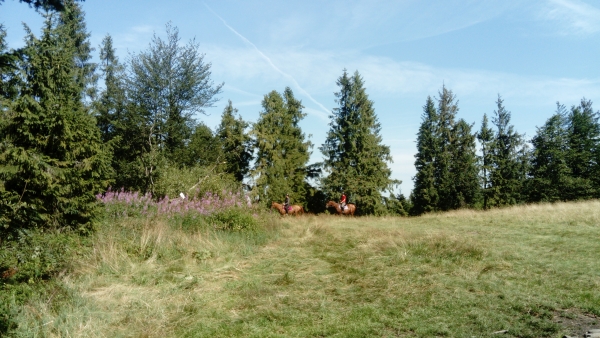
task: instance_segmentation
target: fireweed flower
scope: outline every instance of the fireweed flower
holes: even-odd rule
[[[132,215],[137,213],[146,215],[151,214],[171,216],[190,212],[194,212],[203,215],[208,215],[221,210],[232,208],[251,208],[250,197],[241,194],[228,191],[223,191],[219,194],[208,192],[202,196],[198,196],[198,191],[196,191],[185,198],[179,198],[171,199],[167,196],[159,200],[153,199],[150,192],[140,196],[139,192],[127,192],[122,188],[114,192],[110,187],[106,193],[96,195],[97,200],[105,205],[107,209],[111,210],[117,214],[126,215]]]

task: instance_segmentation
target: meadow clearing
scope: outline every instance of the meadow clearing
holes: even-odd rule
[[[417,217],[342,217],[326,215],[281,218],[273,214],[262,215],[259,227],[251,231],[225,231],[203,226],[195,218],[135,217],[106,217],[86,247],[73,255],[71,269],[58,277],[59,283],[24,306],[16,316],[18,327],[11,334],[15,336],[75,337],[470,337],[561,337],[565,335],[582,336],[587,329],[600,327],[600,201],[522,206],[488,211],[465,210]]]

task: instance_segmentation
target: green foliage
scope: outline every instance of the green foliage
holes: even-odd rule
[[[244,121],[240,115],[236,120],[235,114],[239,111],[233,107],[230,100],[222,113],[221,122],[217,129],[215,135],[220,141],[225,163],[225,172],[233,174],[236,179],[241,182],[248,173],[250,164],[253,157],[252,150],[251,137],[244,131],[248,128],[249,123]]]
[[[125,136],[123,130],[127,122],[125,118],[127,104],[127,100],[124,85],[125,76],[124,71],[124,66],[120,64],[113,45],[113,41],[111,35],[106,35],[100,47],[101,72],[101,76],[104,80],[104,87],[99,96],[94,102],[97,124],[100,129],[103,141],[117,143],[114,148],[115,158],[122,157],[120,148],[132,143],[131,142],[120,142]],[[135,135],[127,135],[127,141]]]
[[[102,71],[105,82],[105,88],[95,106],[99,118],[98,124],[102,131],[104,140],[110,142],[114,150],[114,160],[112,165],[116,172],[116,186],[131,190],[162,194],[165,190],[156,186],[170,166],[182,168],[187,167],[213,165],[222,157],[218,140],[209,128],[202,124],[198,125],[192,116],[204,112],[204,108],[212,106],[217,100],[216,96],[221,92],[222,84],[214,85],[210,77],[211,63],[204,63],[204,55],[199,52],[199,45],[193,40],[181,47],[178,29],[169,23],[166,27],[167,38],[164,40],[155,35],[147,50],[132,56],[127,68],[119,64],[109,35],[104,39],[101,48]]]
[[[92,58],[91,52],[94,50],[89,41],[91,35],[87,30],[85,22],[85,15],[80,6],[76,4],[76,0],[64,0],[64,8],[58,17],[58,24],[65,33],[72,44],[74,51],[74,71],[75,81],[78,87],[83,88],[83,98],[95,99],[97,93],[96,86],[98,78],[96,72],[97,64],[91,62]]]
[[[74,37],[85,36],[85,32],[74,32],[75,27],[83,31],[86,27],[80,24],[81,16],[71,17],[66,14],[58,18],[47,14],[42,36],[39,40],[29,31],[20,66],[25,77],[19,96],[7,107],[9,120],[2,124],[2,140],[0,144],[0,178],[3,201],[1,205],[1,228],[13,230],[24,227],[70,227],[85,231],[89,230],[96,211],[95,194],[108,187],[110,172],[110,155],[107,148],[101,142],[95,121],[87,112],[83,102],[86,87],[84,58],[81,53],[81,42]],[[69,8],[65,13],[77,12],[77,8]],[[76,64],[77,60],[84,64]]]
[[[18,318],[24,310],[24,305],[34,299],[41,298],[48,294],[68,302],[71,298],[53,277],[71,271],[73,258],[83,252],[87,238],[73,232],[36,229],[29,230],[23,229],[2,238],[0,242],[0,336],[18,328]]]
[[[302,112],[303,106],[294,96],[292,91],[288,86],[282,95],[274,90],[265,96],[262,102],[263,110],[260,114],[259,120],[254,124],[251,134],[254,138],[254,147],[257,151],[254,167],[251,173],[255,183],[253,193],[258,196],[262,204],[266,205],[273,201],[283,201],[286,194],[290,194],[292,203],[304,205],[307,194],[306,190],[307,164],[310,154],[311,142],[305,140],[305,136],[298,124],[307,115]]]
[[[438,120],[439,118],[435,109],[435,104],[432,98],[428,97],[425,105],[423,108],[422,122],[417,135],[417,152],[415,155],[415,165],[417,173],[414,178],[414,187],[411,196],[412,205],[411,214],[418,215],[428,212],[435,211],[437,206],[439,197],[436,186],[434,161],[439,151],[438,145],[439,141],[437,136]]]
[[[391,171],[386,163],[392,162],[389,147],[382,144],[380,133],[381,127],[374,110],[372,101],[368,99],[362,78],[357,71],[350,77],[344,69],[343,75],[336,81],[340,91],[335,94],[339,107],[334,109],[331,116],[330,129],[324,144],[320,148],[325,157],[324,168],[327,175],[322,181],[323,190],[330,199],[337,199],[343,190],[352,202],[356,203],[358,212],[362,214],[381,214],[386,212],[383,203],[382,192],[391,189],[400,182],[390,178]]]
[[[199,46],[193,39],[185,46],[180,46],[180,41],[178,29],[169,23],[166,27],[167,37],[165,41],[155,34],[148,50],[133,56],[130,65],[131,76],[127,80],[127,89],[130,101],[136,108],[129,113],[135,114],[134,118],[140,120],[143,126],[141,131],[146,144],[145,152],[156,150],[173,163],[181,163],[181,154],[194,129],[195,123],[192,116],[198,113],[204,113],[203,108],[210,107],[218,99],[214,97],[221,92],[222,84],[215,86],[210,78],[210,70],[211,64],[204,62],[204,56],[198,52]],[[153,166],[150,162],[147,167]]]
[[[564,111],[564,106],[557,104],[557,111],[553,116],[548,119],[543,127],[537,129],[537,133],[531,141],[533,148],[531,156],[531,161],[530,178],[527,183],[527,192],[529,195],[529,200],[535,202],[544,201],[551,202],[572,199],[572,182],[571,171],[567,164],[568,144],[568,138],[566,124],[566,117]]]
[[[23,2],[29,4],[29,6],[34,8],[38,10],[42,9],[45,10],[64,11],[69,2],[68,0],[19,0],[19,2]],[[73,0],[76,1],[86,1],[84,0]],[[0,0],[1,3],[5,0]]]
[[[409,200],[408,201],[402,193],[397,196],[390,194],[390,196],[384,198],[384,203],[385,203],[388,214],[392,215],[407,216],[411,213],[412,205]]]
[[[490,173],[490,180],[491,184],[490,195],[490,204],[496,206],[513,205],[524,201],[525,197],[523,193],[523,183],[525,182],[528,170],[528,159],[527,148],[522,135],[517,133],[514,128],[510,123],[511,113],[505,109],[502,98],[498,94],[497,105],[492,122],[496,127],[496,131],[494,137],[493,148],[491,149],[492,165]]]
[[[180,149],[180,154],[176,155],[179,159],[176,163],[177,165],[190,167],[195,166],[215,166],[220,169],[217,171],[222,171],[226,164],[225,161],[227,155],[222,148],[221,139],[216,135],[214,135],[211,129],[203,123],[199,123],[195,128],[188,143],[185,148]]]
[[[569,112],[561,104],[557,102],[557,111],[537,132],[536,136],[532,140],[533,149],[531,159],[530,179],[528,180],[526,189],[530,201],[534,202],[543,201],[564,201],[596,197],[598,193],[598,180],[596,176],[598,172],[598,141],[600,134],[600,126],[598,122],[598,113],[593,111],[591,102],[582,98],[580,106],[573,106]]]
[[[450,143],[451,145],[450,149],[453,156],[453,163],[451,169],[453,180],[452,189],[450,193],[451,199],[448,205],[450,209],[456,209],[474,206],[480,190],[476,153],[475,136],[472,132],[472,125],[461,119],[452,127],[452,132],[453,138]]]
[[[18,75],[18,67],[19,55],[18,51],[8,50],[8,44],[6,40],[7,33],[4,25],[0,24],[0,114],[5,114],[6,110],[5,108],[8,104],[8,100],[15,98],[18,93],[20,79]],[[0,124],[6,119],[4,116],[0,116]]]
[[[474,206],[479,190],[477,159],[475,152],[475,137],[471,130],[473,126],[461,119],[457,122],[455,118],[458,111],[458,106],[453,93],[444,86],[439,93],[437,110],[433,100],[429,96],[424,107],[423,120],[417,136],[417,151],[415,165],[417,172],[415,179],[415,187],[411,196],[412,208],[412,214],[419,215],[426,212],[437,211],[443,211]]]
[[[217,230],[232,231],[256,231],[259,227],[259,221],[254,216],[244,209],[236,208],[230,208],[210,215],[209,217],[209,221]]]
[[[180,168],[172,166],[163,167],[156,181],[154,196],[159,197],[169,196],[171,198],[178,198],[180,193],[184,193],[187,197],[189,195],[204,196],[207,192],[219,194],[225,191],[237,191],[241,190],[240,184],[232,175],[221,172],[215,171],[215,167],[200,167]]]
[[[492,169],[492,153],[494,137],[493,130],[488,125],[488,121],[487,114],[484,114],[480,131],[477,134],[477,138],[481,146],[481,156],[479,157],[480,179],[483,201],[483,210],[488,209],[489,205],[490,191],[490,173]]]
[[[600,191],[598,183],[599,182],[598,173],[600,173],[600,165],[598,161],[600,152],[600,134],[599,113],[593,111],[592,102],[583,98],[579,106],[572,106],[568,119],[567,125],[569,150],[567,154],[566,160],[573,177],[576,181],[576,185],[574,189],[578,198],[586,199],[594,197],[599,197],[598,191]]]

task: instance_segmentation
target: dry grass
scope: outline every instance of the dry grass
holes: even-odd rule
[[[495,331],[508,330],[503,336],[520,337],[556,337],[584,329],[570,324],[576,317],[600,328],[600,240],[600,201],[578,203],[533,205],[480,212],[465,210],[415,218],[396,218],[313,216],[283,219],[279,228],[251,234],[185,230],[162,219],[129,219],[106,225],[99,232],[89,253],[78,258],[75,272],[62,279],[73,299],[58,309],[32,309],[25,323],[51,323],[32,331],[48,336],[106,337],[245,336],[267,337],[300,336],[387,336],[391,337],[436,336],[494,336]]]

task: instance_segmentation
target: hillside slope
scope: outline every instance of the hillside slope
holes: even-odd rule
[[[559,337],[566,334],[582,336],[587,329],[600,327],[600,201],[518,207],[484,212],[462,211],[412,218],[344,218],[332,216],[310,216],[272,221],[265,229],[252,233],[231,233],[194,230],[193,221],[184,227],[165,219],[129,218],[106,223],[97,233],[92,248],[76,260],[74,272],[62,277],[63,284],[73,297],[68,303],[53,307],[49,296],[22,313],[19,335],[38,334],[47,336],[140,337],[306,337],[310,336],[367,337],[497,336],[502,331],[502,337]]]

